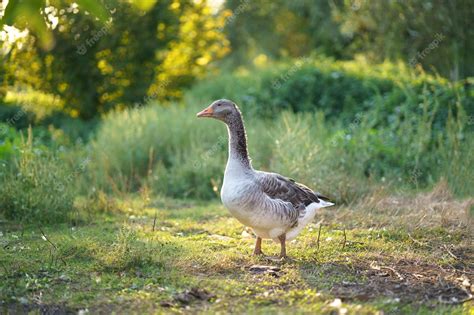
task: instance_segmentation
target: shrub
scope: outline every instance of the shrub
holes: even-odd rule
[[[334,61],[322,58],[307,58],[259,69],[249,70],[215,76],[196,85],[187,95],[188,102],[197,100],[202,103],[225,97],[235,101],[253,115],[274,118],[282,111],[305,112],[323,111],[330,120],[343,120],[347,123],[351,122],[358,113],[373,110],[379,115],[371,117],[379,124],[389,123],[388,118],[395,113],[401,111],[408,115],[421,113],[419,97],[429,96],[433,107],[437,101],[441,106],[435,120],[438,127],[445,126],[448,111],[456,109],[457,101],[467,111],[474,115],[474,99],[470,86],[474,83],[468,80],[465,85],[461,83],[451,83],[444,79],[411,72],[404,65],[387,63],[370,66],[361,60],[353,61]]]
[[[0,123],[0,161],[3,160],[5,161],[13,156],[13,155],[18,154],[21,143],[21,138],[19,133],[13,128],[8,125],[9,124]]]
[[[154,186],[160,187],[165,191],[174,192],[178,195],[189,196],[186,192],[197,180],[195,176],[202,178],[203,167],[199,167],[203,162],[201,158],[208,150],[213,147],[224,131],[224,126],[218,133],[214,125],[197,120],[195,115],[198,109],[188,108],[148,106],[143,108],[129,109],[122,112],[115,112],[106,117],[98,131],[96,139],[92,142],[93,161],[92,165],[93,171],[91,175],[99,187],[107,191],[134,191],[147,181]],[[218,147],[214,153],[225,152],[224,148]],[[210,180],[203,183],[210,188]],[[184,185],[178,185],[176,181],[180,181]],[[173,181],[176,185],[170,186]],[[167,184],[162,183],[166,180]]]
[[[0,121],[3,122],[10,127],[14,127],[20,129],[26,128],[35,121],[35,114],[30,111],[28,111],[20,106],[9,105],[5,105],[0,102]]]
[[[81,166],[74,168],[57,154],[46,148],[33,145],[32,132],[30,128],[28,139],[20,144],[19,150],[20,154],[7,161],[2,161],[0,172],[0,214],[9,219],[20,222],[33,223],[54,223],[67,221],[74,208],[74,200],[76,193],[75,178],[81,170]]]

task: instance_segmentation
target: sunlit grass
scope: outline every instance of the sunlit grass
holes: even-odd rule
[[[58,97],[53,95],[30,89],[25,90],[21,89],[12,89],[7,90],[5,97],[3,101],[8,104],[9,103],[20,106],[24,111],[30,112],[35,114],[36,119],[40,120],[50,115],[55,111],[63,111],[64,102]]]
[[[124,212],[103,218],[97,223],[72,227],[67,225],[38,228],[33,226],[20,228],[8,224],[1,227],[1,247],[0,298],[4,301],[3,310],[15,305],[55,305],[71,310],[88,309],[92,312],[109,312],[129,309],[135,312],[148,312],[187,311],[208,313],[233,311],[265,313],[277,310],[284,313],[296,308],[302,313],[313,312],[329,313],[345,308],[351,313],[373,314],[381,310],[429,313],[434,311],[440,313],[461,312],[462,306],[446,306],[436,301],[415,301],[400,293],[400,301],[383,294],[384,287],[373,287],[371,296],[361,300],[357,297],[343,298],[342,304],[336,301],[344,291],[344,283],[355,283],[360,290],[375,276],[365,270],[379,272],[377,266],[397,268],[401,260],[447,268],[456,261],[441,246],[448,246],[456,253],[466,245],[467,236],[464,232],[437,228],[422,228],[412,235],[402,229],[386,228],[368,228],[369,222],[358,227],[344,230],[345,221],[327,223],[319,230],[319,225],[312,225],[299,237],[288,245],[291,261],[277,262],[251,255],[254,239],[222,206],[215,203],[181,207],[157,206],[138,200],[131,203],[127,201],[118,205]],[[193,287],[209,291],[214,297],[207,301],[193,300],[187,305],[176,300],[177,294]],[[251,273],[249,267],[256,264],[277,266],[281,269],[276,276]],[[279,245],[265,240],[263,247],[267,255],[277,255]],[[334,209],[342,214],[351,209]],[[420,273],[426,276],[429,271],[420,269]],[[396,274],[389,273],[388,277],[396,279]],[[319,218],[328,218],[323,212]],[[433,251],[435,244],[440,250]]]

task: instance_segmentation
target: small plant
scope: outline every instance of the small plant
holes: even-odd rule
[[[56,155],[47,149],[34,147],[31,127],[28,131],[28,137],[26,141],[22,140],[18,156],[2,164],[0,172],[0,180],[2,184],[0,188],[0,213],[8,219],[28,223],[53,223],[66,221],[73,210],[73,205],[75,194],[74,184],[69,178],[74,172],[68,165]]]
[[[112,271],[122,271],[134,268],[138,268],[144,265],[151,260],[151,252],[143,243],[138,240],[137,232],[126,226],[122,226],[118,232],[114,241],[111,246],[107,247],[104,252],[97,253],[100,264],[99,269],[102,269]]]

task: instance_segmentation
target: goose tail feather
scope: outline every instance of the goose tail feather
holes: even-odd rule
[[[286,238],[287,240],[291,240],[295,238],[301,231],[303,228],[313,221],[318,209],[331,206],[335,204],[321,199],[320,198],[319,203],[314,202],[307,206],[302,217],[300,217],[296,226],[288,231],[286,234]]]

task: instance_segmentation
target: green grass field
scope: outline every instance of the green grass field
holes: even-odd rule
[[[263,247],[266,257],[252,257],[253,236],[218,203],[188,202],[165,199],[149,200],[138,198],[114,203],[115,214],[105,214],[88,224],[40,226],[22,226],[4,222],[0,227],[0,290],[4,304],[0,306],[0,312],[65,313],[71,312],[110,313],[228,313],[333,313],[376,314],[386,313],[437,314],[472,314],[472,301],[462,304],[470,295],[473,266],[473,249],[470,244],[468,221],[461,224],[448,221],[452,218],[418,213],[408,218],[409,204],[405,204],[391,212],[357,208],[329,208],[320,213],[318,220],[288,246],[290,259],[283,261],[274,259],[279,249],[277,244],[265,241]],[[454,202],[447,202],[446,207],[457,211],[462,208]],[[439,203],[441,197],[431,196],[432,205]],[[423,222],[424,227],[415,227],[417,222]]]

